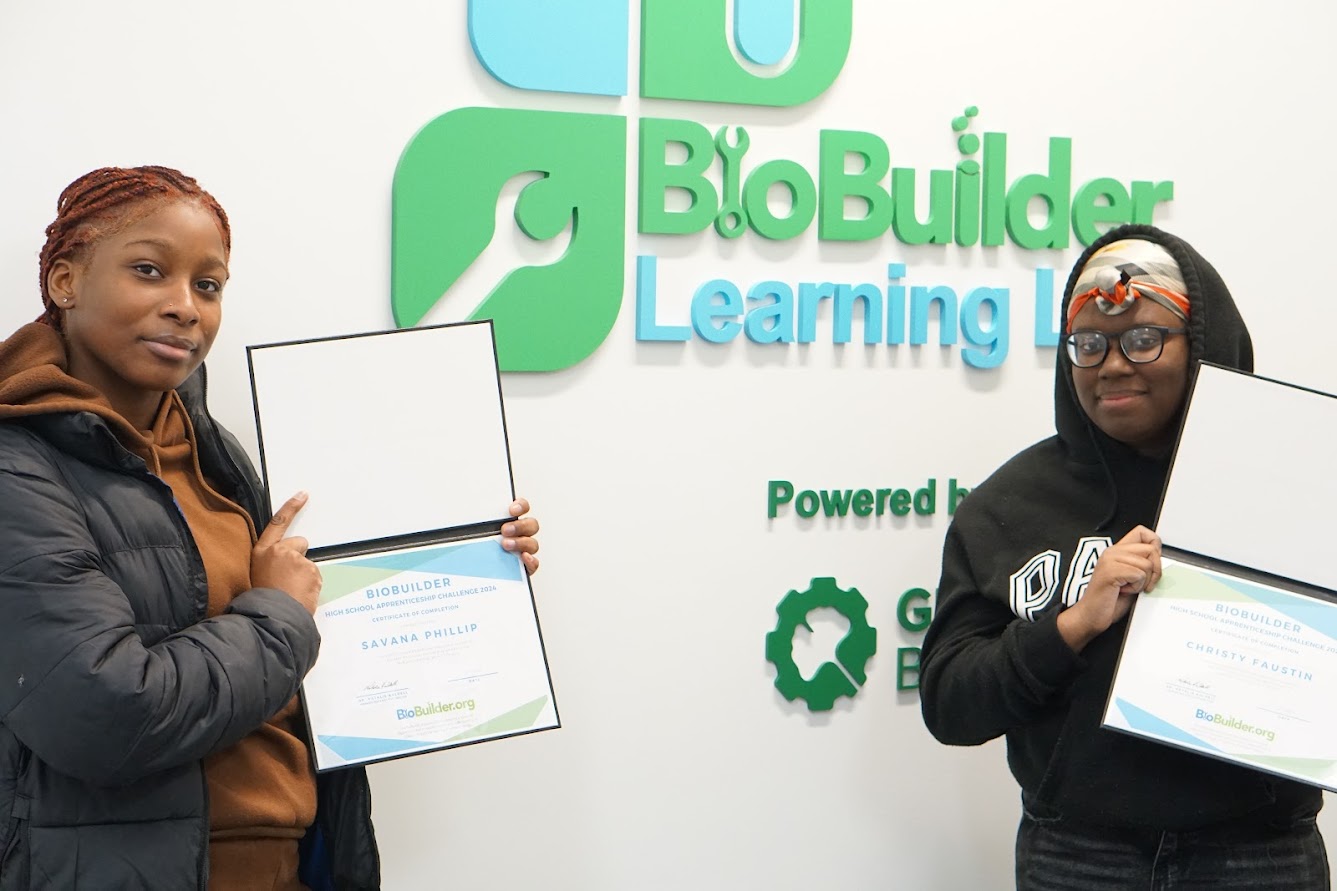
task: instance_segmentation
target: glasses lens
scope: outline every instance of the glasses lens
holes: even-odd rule
[[[1164,339],[1164,335],[1161,329],[1153,327],[1136,327],[1123,332],[1120,338],[1123,351],[1130,361],[1136,363],[1146,363],[1154,361],[1160,356]]]
[[[1105,357],[1108,346],[1107,336],[1099,332],[1086,331],[1069,334],[1066,340],[1068,355],[1072,365],[1079,367],[1092,367],[1101,363]]]

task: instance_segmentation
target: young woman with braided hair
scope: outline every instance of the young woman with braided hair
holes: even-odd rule
[[[63,190],[39,260],[43,316],[0,343],[0,693],[0,890],[38,888],[376,889],[381,883],[365,771],[355,768],[314,776],[295,693],[316,658],[319,640],[312,617],[321,581],[301,538],[284,534],[307,496],[292,496],[270,519],[257,475],[241,447],[206,411],[203,361],[219,328],[231,246],[229,223],[221,206],[191,178],[165,167],[95,169]],[[518,499],[502,540],[535,572],[537,523]]]

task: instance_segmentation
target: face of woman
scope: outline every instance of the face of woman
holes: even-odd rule
[[[1109,436],[1145,454],[1161,454],[1172,444],[1185,400],[1188,379],[1189,343],[1186,334],[1166,334],[1160,357],[1151,363],[1135,364],[1127,359],[1119,345],[1119,336],[1128,329],[1140,326],[1184,328],[1186,323],[1164,308],[1148,300],[1138,299],[1131,310],[1112,316],[1101,313],[1094,302],[1088,303],[1074,318],[1071,329],[1101,331],[1109,338],[1109,348],[1103,363],[1093,368],[1071,367],[1078,402],[1086,414],[1099,429]]]
[[[95,240],[85,257],[53,263],[48,281],[50,294],[63,311],[70,375],[98,388],[122,415],[142,430],[148,426],[163,394],[181,384],[205,359],[221,323],[223,287],[228,277],[227,256],[218,222],[210,210],[191,200],[172,200],[124,228]]]

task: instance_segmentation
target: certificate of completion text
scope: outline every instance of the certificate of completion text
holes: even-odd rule
[[[1337,724],[1331,702],[1337,675],[1337,605],[1322,597],[1305,595],[1165,558],[1162,578],[1153,591],[1139,594],[1103,722],[1107,726],[1331,789],[1337,786]]]
[[[315,619],[323,637],[318,661],[304,682],[304,697],[318,769],[322,770],[559,726],[532,598],[524,569],[517,556],[502,549],[494,536],[457,543],[432,545],[319,562],[324,584]]]

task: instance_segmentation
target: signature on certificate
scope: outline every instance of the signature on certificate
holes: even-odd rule
[[[364,686],[362,691],[376,691],[390,689],[399,685],[399,679],[387,680],[373,682]]]

